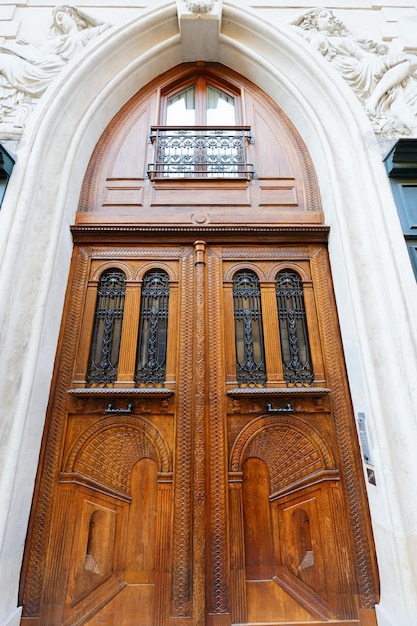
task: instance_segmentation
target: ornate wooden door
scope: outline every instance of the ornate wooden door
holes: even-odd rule
[[[23,623],[48,625],[135,626],[262,624],[373,624],[376,582],[371,538],[325,245],[321,243],[288,244],[272,236],[260,243],[255,234],[237,244],[234,236],[208,235],[204,241],[177,234],[163,242],[88,243],[76,245],[23,576]]]

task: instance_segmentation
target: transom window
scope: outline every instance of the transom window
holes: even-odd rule
[[[167,97],[166,104],[165,124],[170,126],[221,125],[225,125],[236,126],[236,109],[234,96],[211,85],[199,79],[198,83],[194,84],[183,89],[173,95]]]

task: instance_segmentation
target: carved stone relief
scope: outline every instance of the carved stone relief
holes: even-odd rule
[[[417,56],[409,54],[391,54],[385,45],[355,37],[335,15],[332,11],[326,8],[316,8],[300,15],[291,22],[293,28],[325,57],[339,73],[351,88],[362,103],[373,125],[376,134],[387,138],[417,133]]]
[[[68,5],[54,7],[52,14],[52,24],[47,39],[34,44],[19,40],[0,46],[0,137],[19,137],[34,106],[52,81],[61,71],[69,61],[78,55],[89,42],[93,40],[110,27],[110,24],[98,23],[95,19]]]
[[[213,9],[214,4],[217,0],[185,0],[185,3],[188,10],[193,13],[206,13]]]

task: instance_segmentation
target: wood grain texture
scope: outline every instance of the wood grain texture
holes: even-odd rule
[[[217,64],[182,64],[148,85],[129,101],[108,125],[91,158],[82,190],[76,226],[72,228],[75,245],[26,548],[21,587],[22,623],[28,626],[230,626],[234,624],[274,624],[368,626],[375,623],[374,606],[378,599],[378,578],[360,456],[343,357],[326,246],[328,228],[323,225],[316,175],[306,147],[289,119],[268,96],[243,77]],[[159,97],[203,75],[217,85],[227,84],[243,106],[240,112],[256,136],[248,151],[259,176],[255,180],[151,181],[144,174],[153,151],[147,140],[150,121],[155,122]],[[115,266],[126,274],[126,298],[118,376],[113,386],[89,388],[86,377],[98,285],[102,272]],[[141,283],[147,271],[159,268],[168,274],[170,287],[166,373],[164,387],[134,388]],[[260,281],[267,379],[265,386],[238,388],[232,284],[236,270],[254,271]],[[277,271],[297,271],[303,287],[314,379],[309,387],[289,387],[284,379],[275,287]]]

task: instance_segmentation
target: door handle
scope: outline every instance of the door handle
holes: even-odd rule
[[[291,403],[287,403],[283,406],[285,407],[277,408],[273,408],[271,403],[266,403],[266,409],[267,413],[293,413],[294,411],[293,407],[292,407]]]
[[[105,411],[108,414],[131,414],[134,408],[134,404],[132,403],[128,404],[126,409],[118,409],[111,403],[109,403]]]

